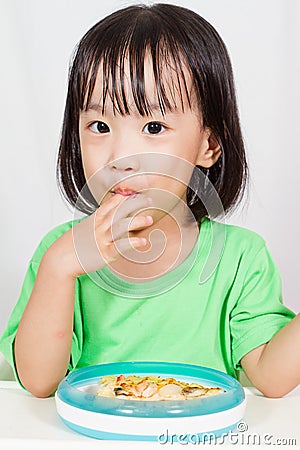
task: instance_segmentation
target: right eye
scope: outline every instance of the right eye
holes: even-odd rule
[[[95,121],[97,122],[93,122],[89,127],[94,133],[99,134],[106,133],[110,131],[108,125],[101,121]]]

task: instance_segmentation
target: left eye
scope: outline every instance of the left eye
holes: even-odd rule
[[[145,130],[146,134],[157,134],[161,132],[163,128],[164,130],[165,128],[161,123],[157,122],[149,122],[144,128],[144,130],[148,129],[147,133]]]

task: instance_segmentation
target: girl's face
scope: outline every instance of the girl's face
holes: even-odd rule
[[[201,115],[198,109],[189,75],[185,69],[185,77],[189,84],[188,88],[191,93],[192,110],[189,106],[184,87],[181,88],[183,99],[184,111],[183,111],[178,83],[174,85],[174,77],[171,73],[172,67],[164,72],[165,85],[170,86],[170,101],[178,107],[173,111],[168,111],[163,115],[158,107],[152,106],[153,111],[150,116],[142,116],[137,113],[130,85],[130,81],[125,84],[126,97],[130,106],[130,114],[123,116],[117,112],[113,113],[113,106],[108,95],[106,101],[104,114],[102,114],[102,71],[100,66],[95,86],[90,103],[86,111],[80,111],[79,131],[84,172],[87,182],[98,170],[105,194],[103,201],[110,196],[114,195],[113,190],[126,196],[135,192],[142,192],[153,198],[161,199],[163,193],[169,192],[176,203],[176,198],[185,201],[185,195],[192,172],[195,165],[209,167],[217,160],[219,147],[212,137],[209,129],[203,128]],[[154,105],[158,106],[154,77],[150,60],[145,58],[145,86],[147,99]],[[127,65],[125,80],[130,80],[129,69]],[[174,174],[176,179],[169,177]]]

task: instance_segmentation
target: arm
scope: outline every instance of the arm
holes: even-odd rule
[[[118,243],[118,250],[125,251],[129,249],[143,245],[138,232],[151,224],[144,216],[136,215],[133,220],[130,215],[135,211],[149,205],[148,200],[144,197],[128,200],[121,195],[117,194],[100,206],[95,213],[77,224],[71,229],[57,239],[46,251],[41,261],[33,289],[19,324],[15,340],[14,351],[16,367],[19,378],[24,387],[36,396],[41,397],[46,397],[52,394],[67,371],[70,358],[73,327],[75,285],[76,279],[80,275],[94,271],[117,259],[120,255],[115,246]],[[129,230],[133,233],[133,238],[121,238]],[[115,231],[112,236],[112,224],[114,220]],[[76,247],[75,249],[72,236],[76,237]],[[122,211],[116,216],[115,210]],[[77,249],[80,249],[80,257],[78,257]],[[84,261],[84,268],[80,264]]]
[[[245,355],[241,360],[241,364],[250,381],[267,397],[281,397],[285,395],[297,386],[300,382],[300,313],[295,318],[280,330],[268,343],[256,348]]]
[[[72,338],[75,283],[75,278],[67,274],[65,268],[56,262],[60,260],[58,250],[59,245],[56,241],[45,253],[40,265],[34,287],[19,325],[16,336],[14,349],[17,372],[23,386],[37,397],[46,397],[52,394],[67,371],[70,357]],[[72,233],[68,232],[61,238],[65,244],[72,238]]]

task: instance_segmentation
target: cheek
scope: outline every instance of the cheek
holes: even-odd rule
[[[81,145],[81,153],[83,169],[84,174],[86,182],[90,190],[93,194],[96,199],[101,198],[104,193],[105,189],[102,178],[103,178],[103,172],[101,169],[104,165],[98,160],[97,153],[91,151],[87,148]]]
[[[90,167],[86,164],[84,160],[82,160],[83,168],[85,179],[86,181],[90,179],[92,177],[93,173]]]
[[[86,180],[90,179],[97,169],[97,162],[95,157],[97,154],[94,147],[92,142],[87,138],[86,134],[82,128],[82,126],[79,122],[79,138],[80,142],[81,156],[83,167],[84,172]]]
[[[84,172],[86,180],[92,177],[100,168],[104,166],[105,162],[101,156],[101,153],[97,147],[84,139],[80,139],[81,156],[83,167]]]
[[[193,159],[189,153],[189,159],[185,153],[181,149],[181,152],[177,154],[173,154],[169,156],[165,155],[159,162],[157,166],[157,170],[155,178],[153,178],[153,185],[158,185],[162,186],[171,192],[182,193],[183,190],[187,188],[195,166]]]
[[[178,167],[178,163],[172,161],[172,171],[182,171],[182,178],[187,181],[184,174],[187,172],[191,174],[195,165],[198,163],[199,158],[203,144],[203,137],[198,128],[194,127],[190,127],[186,126],[186,130],[182,129],[180,133],[179,132],[172,144],[172,148],[169,149],[169,153],[175,157],[180,162],[181,159],[186,161],[186,167],[182,167],[181,162]],[[167,153],[168,149],[165,149],[166,153]]]

